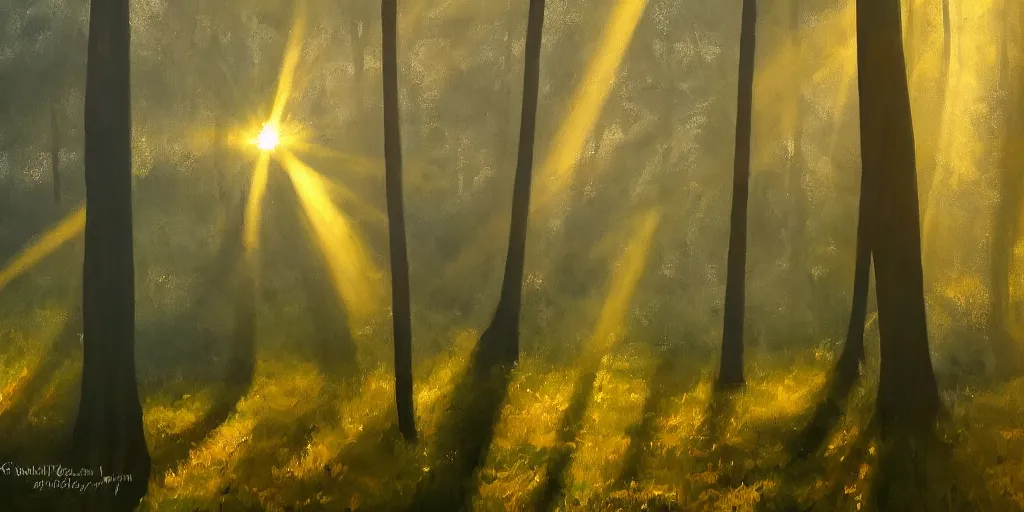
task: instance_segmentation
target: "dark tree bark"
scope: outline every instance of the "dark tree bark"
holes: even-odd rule
[[[413,407],[411,301],[402,184],[402,151],[400,135],[397,42],[397,0],[382,0],[381,8],[382,22],[382,71],[384,124],[385,184],[389,225],[389,238],[391,269],[392,306],[395,366],[396,400],[399,428],[405,438],[411,441],[416,439],[415,421]]]
[[[837,371],[844,380],[851,381],[858,376],[860,364],[865,358],[864,341],[865,327],[869,290],[872,252],[869,245],[871,224],[868,215],[875,202],[873,195],[874,186],[872,173],[862,172],[858,210],[856,241],[856,258],[852,302],[847,335],[840,358],[837,364]]]
[[[724,308],[724,318],[721,361],[717,384],[719,388],[733,388],[744,385],[743,366],[743,333],[744,325],[747,217],[750,165],[750,150],[752,115],[752,102],[754,71],[756,12],[756,0],[743,0],[740,46],[734,166],[726,290]]]
[[[151,464],[143,429],[141,407],[137,391],[134,354],[135,312],[132,219],[132,192],[129,4],[127,0],[91,0],[85,103],[85,172],[87,208],[83,278],[83,363],[80,405],[73,436],[75,460],[78,465],[102,470],[105,475],[131,475],[131,482],[123,482],[115,494],[114,486],[102,487],[92,497],[94,506],[102,510],[129,510],[135,507],[147,491]]]
[[[526,36],[523,95],[516,171],[514,181],[508,246],[500,297],[493,318],[481,338],[480,354],[490,363],[511,365],[518,359],[519,347],[519,318],[521,310],[522,284],[524,272],[535,139],[536,119],[539,91],[540,62],[545,4],[544,0],[530,0]]]
[[[62,202],[62,192],[59,151],[60,147],[59,130],[57,106],[51,103],[51,167],[52,175],[53,197],[56,204],[60,206]]]
[[[901,34],[899,3],[891,0],[858,0],[856,8],[860,106],[860,124],[863,177],[873,188],[875,202],[867,216],[871,237],[869,244],[874,256],[879,316],[881,363],[877,407],[883,433],[895,424],[923,428],[936,418],[941,404],[930,358],[926,321],[913,127]]]

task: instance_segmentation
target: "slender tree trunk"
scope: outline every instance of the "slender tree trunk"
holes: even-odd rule
[[[56,204],[60,206],[62,202],[62,191],[60,167],[60,159],[59,155],[60,145],[59,132],[58,113],[56,104],[51,104],[51,167],[52,175],[53,197]]]
[[[87,210],[83,275],[83,366],[80,404],[73,435],[75,460],[79,467],[102,468],[105,475],[131,475],[131,482],[122,482],[116,493],[112,485],[95,491],[93,505],[102,510],[131,510],[146,493],[151,464],[143,429],[141,407],[137,391],[134,354],[134,272],[133,259],[129,4],[127,0],[92,0],[91,4],[85,101],[85,171]]]
[[[516,171],[514,180],[509,238],[505,267],[499,301],[493,318],[481,338],[482,349],[490,361],[501,364],[512,364],[518,359],[519,347],[519,325],[529,214],[529,207],[534,155],[536,119],[539,91],[540,64],[545,4],[544,0],[530,0],[527,28],[525,53],[523,97]]]
[[[750,152],[755,45],[756,0],[743,0],[740,48],[732,203],[731,210],[727,279],[725,299],[721,362],[717,385],[721,388],[731,388],[743,385],[743,339],[745,295],[745,279],[748,196],[749,192]]]
[[[519,103],[515,97],[515,79],[512,74],[512,64],[514,41],[514,35],[516,28],[514,2],[509,0],[506,12],[506,28],[507,38],[503,63],[503,73],[505,77],[506,107],[502,113],[501,124],[498,131],[501,147],[499,164],[504,164],[505,160],[509,160],[516,149],[515,142],[512,136],[515,121],[514,112]]]
[[[811,288],[810,273],[807,262],[807,252],[808,242],[806,232],[808,200],[803,184],[804,155],[803,150],[803,120],[802,73],[798,70],[802,69],[802,42],[800,34],[801,6],[800,0],[791,0],[791,37],[795,58],[793,63],[796,80],[794,84],[794,115],[793,148],[790,162],[789,193],[793,206],[790,224],[791,231],[789,262],[790,273],[795,285],[791,291],[790,305],[803,304],[799,298],[805,296]]]
[[[382,24],[382,71],[384,124],[385,184],[389,225],[389,238],[391,269],[392,308],[395,364],[396,401],[398,413],[399,428],[406,440],[415,441],[416,434],[413,406],[411,307],[411,299],[402,185],[402,149],[400,135],[397,41],[397,0],[382,0],[381,8]]]
[[[889,0],[857,0],[857,21],[861,148],[864,178],[873,187],[876,201],[868,215],[871,239],[869,245],[874,255],[881,341],[880,383],[876,402],[883,433],[892,425],[900,424],[923,428],[935,419],[941,404],[930,358],[925,311],[913,128],[901,35],[899,3]]]
[[[859,198],[856,243],[856,258],[852,301],[847,336],[837,367],[841,376],[847,379],[854,379],[859,373],[859,367],[865,356],[864,342],[865,326],[869,295],[871,262],[871,250],[869,245],[871,222],[868,216],[870,210],[877,203],[873,195],[876,185],[873,181],[873,174],[869,172],[862,172]]]

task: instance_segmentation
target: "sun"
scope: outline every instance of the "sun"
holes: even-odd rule
[[[255,142],[258,148],[265,151],[270,151],[275,149],[279,145],[280,139],[278,131],[276,127],[268,123],[264,125],[262,129],[256,138]]]

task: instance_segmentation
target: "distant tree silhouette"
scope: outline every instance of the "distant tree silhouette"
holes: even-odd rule
[[[1020,114],[1024,105],[1024,76],[1013,77],[1009,46],[1012,42],[1008,26],[1014,15],[1008,7],[1004,7],[1004,34],[1000,54],[1001,64],[1000,87],[1005,94],[1003,110],[1005,114],[999,182],[1000,198],[996,211],[990,257],[990,284],[992,296],[991,314],[989,320],[989,336],[995,356],[996,370],[1003,377],[1010,375],[1019,368],[1018,355],[1011,337],[1009,312],[1010,302],[1010,274],[1014,247],[1021,233],[1021,213],[1024,202],[1024,185],[1021,181],[1021,170],[1024,165],[1024,151],[1019,142],[1019,138],[1024,129],[1024,117]]]
[[[412,441],[416,438],[415,420],[413,407],[411,305],[409,274],[402,185],[402,151],[400,135],[397,48],[397,0],[382,0],[381,8],[382,24],[382,69],[384,126],[385,178],[390,254],[396,398],[399,428],[405,438]]]
[[[733,184],[724,315],[720,369],[717,384],[721,388],[733,388],[744,385],[743,366],[743,356],[747,220],[750,166],[750,151],[755,48],[756,0],[744,0],[742,9],[737,104]]]
[[[540,62],[545,4],[544,0],[530,0],[525,48],[524,81],[517,164],[514,181],[509,239],[505,267],[499,301],[491,321],[481,338],[481,349],[494,362],[510,364],[517,360],[519,351],[519,318],[521,310],[522,286],[524,271],[534,153],[537,109],[539,90]]]
[[[133,254],[129,4],[128,0],[91,0],[85,103],[85,175],[87,208],[83,278],[83,366],[80,405],[73,433],[74,453],[77,464],[97,470],[102,467],[105,475],[130,474],[132,481],[123,483],[116,494],[111,485],[89,495],[94,507],[103,510],[129,510],[135,507],[147,491],[151,463],[143,430],[142,413],[136,382],[134,354],[135,307]]]
[[[873,204],[865,204],[870,247],[874,257],[879,317],[881,360],[877,407],[882,432],[895,425],[924,427],[936,418],[941,404],[930,358],[924,299],[919,209],[917,190],[914,136],[902,41],[899,3],[888,0],[858,0],[856,7],[858,70],[858,86],[860,97],[860,134],[864,183],[872,193]]]

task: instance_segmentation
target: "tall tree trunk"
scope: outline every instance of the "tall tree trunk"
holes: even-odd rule
[[[490,363],[511,364],[518,360],[519,346],[519,318],[521,310],[522,284],[524,271],[535,141],[536,119],[539,91],[540,64],[545,4],[545,0],[530,0],[526,38],[523,95],[516,171],[514,181],[508,246],[500,297],[493,318],[481,338],[481,349]]]
[[[416,439],[415,421],[413,407],[411,300],[402,185],[402,149],[400,135],[397,42],[397,0],[382,0],[381,8],[382,24],[382,71],[383,93],[385,171],[385,184],[389,225],[389,238],[391,269],[392,305],[396,394],[399,428],[405,438],[411,441]]]
[[[871,261],[872,253],[869,245],[871,224],[869,213],[876,203],[873,192],[877,185],[873,182],[874,174],[869,172],[862,172],[859,196],[856,241],[856,258],[852,301],[846,340],[836,369],[844,379],[851,380],[859,374],[859,367],[865,356],[864,339],[867,308],[869,296]]]
[[[56,204],[60,206],[62,202],[62,192],[60,168],[60,159],[59,154],[60,146],[58,116],[57,107],[55,103],[51,103],[51,163],[53,193],[53,197]]]
[[[717,384],[722,389],[742,386],[744,382],[743,371],[743,333],[744,325],[747,218],[750,166],[750,153],[755,46],[756,0],[744,0],[742,10],[737,105],[733,184],[724,315],[721,361]]]
[[[876,402],[883,433],[896,424],[924,427],[934,420],[941,405],[930,358],[925,310],[913,127],[901,36],[899,3],[889,0],[858,0],[856,14],[857,23],[861,146],[864,179],[873,187],[876,201],[868,215],[871,239],[869,245],[874,255],[881,341],[881,363],[879,388]]]
[[[73,437],[76,463],[81,467],[102,468],[105,475],[130,475],[131,481],[97,490],[92,504],[102,510],[129,510],[135,507],[147,491],[151,463],[143,431],[142,411],[137,391],[134,354],[135,312],[132,219],[132,191],[129,5],[128,0],[91,0],[85,103],[85,171],[87,210],[83,275],[83,366],[80,404]]]
[[[789,301],[792,307],[800,303],[802,310],[805,303],[801,301],[801,297],[805,297],[811,288],[810,273],[807,262],[807,251],[808,243],[806,231],[808,200],[803,184],[804,155],[803,150],[803,119],[802,72],[802,39],[800,35],[801,15],[801,0],[791,0],[791,40],[794,50],[794,75],[796,79],[793,92],[794,108],[793,148],[790,161],[789,186],[789,195],[793,205],[790,223],[790,244],[789,263],[790,275],[794,285],[790,292],[791,296]]]

